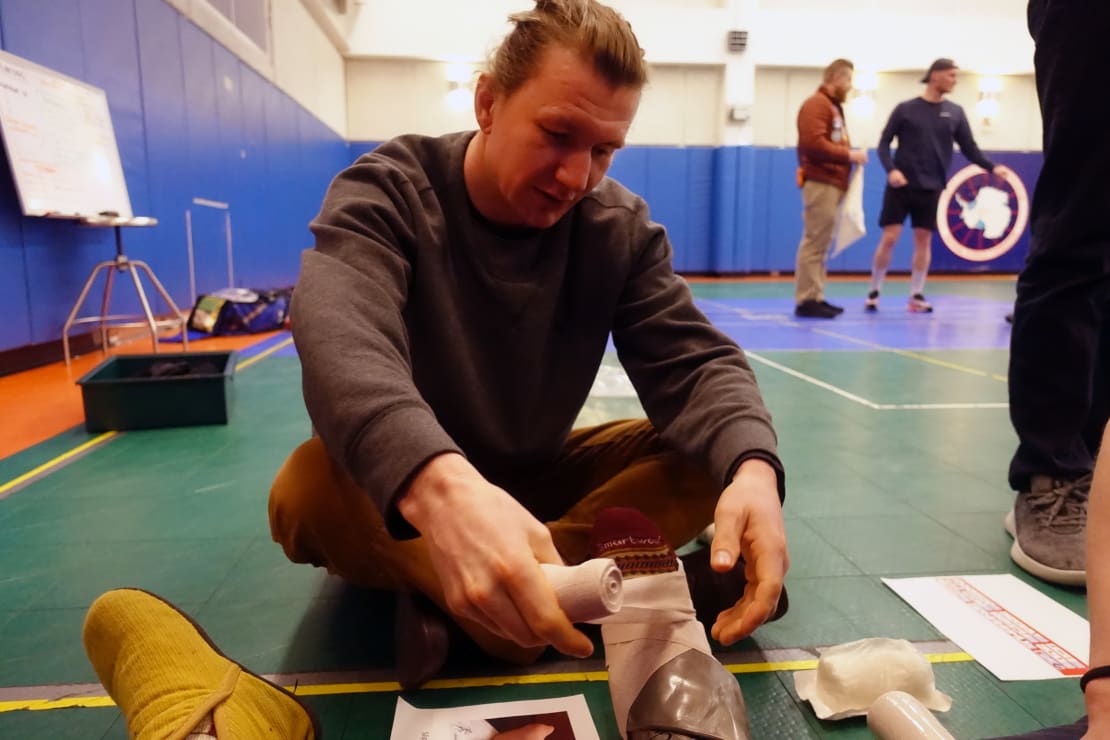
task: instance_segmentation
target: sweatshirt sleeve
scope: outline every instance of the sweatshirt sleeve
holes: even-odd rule
[[[884,170],[888,173],[895,168],[890,150],[891,144],[898,130],[898,123],[901,113],[901,106],[897,106],[891,114],[881,134],[877,148],[877,153]]]
[[[360,162],[339,175],[332,184],[317,218],[311,224],[317,245],[304,253],[291,313],[294,339],[301,361],[304,400],[313,424],[329,453],[378,504],[394,537],[415,534],[396,510],[395,501],[416,471],[434,455],[461,450],[442,428],[414,384],[406,329],[403,317],[412,265],[404,246],[414,242],[410,214],[419,207],[419,193],[402,174],[388,165]]]
[[[995,163],[984,155],[975,141],[966,115],[961,108],[959,112],[959,118],[954,137],[962,153],[968,160],[988,171],[994,170]]]
[[[812,161],[823,161],[841,163],[850,162],[849,147],[842,143],[834,143],[831,138],[832,118],[830,114],[832,109],[814,96],[810,96],[799,109],[798,120],[798,150]]]
[[[633,228],[632,243],[643,245],[635,256],[630,275],[616,312],[613,333],[614,344],[650,420],[667,442],[702,464],[724,487],[742,461],[754,457],[767,460],[777,472],[780,500],[785,494],[785,473],[776,449],[777,439],[752,370],[739,346],[710,323],[695,305],[687,284],[673,272],[671,246],[663,228],[646,219],[646,205],[642,205],[642,219]]]

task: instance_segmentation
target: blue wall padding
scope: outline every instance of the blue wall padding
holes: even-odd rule
[[[345,140],[164,2],[139,0],[0,0],[0,44],[7,51],[105,89],[134,213],[160,219],[153,229],[124,229],[125,250],[132,259],[147,261],[182,309],[190,307],[185,211],[191,211],[197,292],[225,287],[227,280],[224,211],[194,205],[194,197],[230,203],[235,284],[248,287],[278,287],[295,283],[301,251],[312,244],[308,227],[333,176],[378,142]],[[664,225],[674,246],[676,268],[691,273],[791,272],[801,229],[801,200],[794,179],[796,160],[793,148],[633,146],[619,152],[609,173],[648,201],[652,217]],[[7,160],[0,150],[0,317],[0,351],[56,340],[90,269],[115,255],[112,231],[21,215]],[[867,271],[876,241],[884,176],[874,157],[866,169],[865,198],[869,235],[829,264],[832,271]],[[933,269],[953,271],[1017,271],[1028,248],[1024,237],[1009,254],[989,264],[967,263],[935,243]],[[992,155],[1018,172],[1031,192],[1040,167],[1040,153],[1009,152]],[[116,277],[114,313],[138,312],[133,286]],[[910,244],[908,228],[895,251],[893,270],[909,268]],[[99,310],[99,282],[82,313]],[[964,165],[958,154],[952,170]]]
[[[301,250],[312,244],[307,227],[333,174],[349,162],[349,144],[165,3],[140,0],[0,0],[0,36],[5,50],[105,90],[134,214],[159,218],[156,228],[123,230],[127,256],[148,263],[182,309],[190,307],[185,210],[192,210],[198,292],[226,286],[227,274],[223,212],[194,206],[195,197],[230,203],[236,284],[253,287],[276,287],[295,283]],[[6,159],[0,185],[0,313],[0,351],[58,339],[67,316],[93,266],[115,255],[112,230],[86,227],[66,222],[22,217]],[[112,313],[135,313],[140,309],[132,285],[116,276]],[[96,285],[81,315],[98,312],[102,281]],[[153,285],[143,284],[153,299]]]

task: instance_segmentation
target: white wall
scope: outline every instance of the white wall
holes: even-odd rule
[[[272,0],[271,7],[273,53],[276,84],[293,98],[340,135],[346,137],[346,108],[348,99],[344,59],[329,38],[302,4],[294,0]]]
[[[964,107],[980,149],[995,150],[1040,151],[1041,147],[1041,123],[1032,75],[1002,76],[998,115],[987,124],[977,112],[980,75],[961,72],[958,85],[949,98]],[[819,85],[822,71],[815,69],[759,68],[756,77],[756,104],[754,112],[754,143],[765,146],[796,146],[796,117],[799,106]],[[854,145],[875,148],[891,109],[899,102],[920,95],[924,87],[919,81],[921,72],[877,74],[878,87],[872,94],[874,105],[870,115],[865,115],[859,106],[850,101],[845,111],[849,132]]]
[[[836,0],[759,0],[759,9],[752,21],[751,48],[758,66],[821,67],[837,57],[850,57],[859,68],[875,71],[922,70],[936,57],[952,57],[966,70],[990,74],[1031,74],[1033,47],[1025,21],[1026,0]]]
[[[348,115],[347,129],[350,140],[379,141],[404,133],[435,135],[475,127],[471,90],[467,88],[459,107],[452,107],[448,94],[448,63],[410,59],[360,59],[347,62]],[[635,145],[694,145],[713,146],[719,142],[724,115],[721,91],[723,68],[719,66],[652,66],[636,119],[626,142]]]
[[[275,84],[341,136],[346,136],[346,113],[347,97],[344,59],[332,36],[325,32],[335,30],[321,24],[305,6],[320,0],[270,0],[271,28],[270,49],[261,49],[227,19],[202,0],[164,0],[263,76]],[[317,17],[322,11],[314,7]]]
[[[628,142],[633,144],[704,145],[747,143],[768,146],[794,146],[794,117],[801,100],[816,87],[820,69],[834,57],[851,57],[859,70],[878,74],[872,116],[849,115],[853,138],[872,147],[892,106],[921,92],[917,79],[933,57],[952,56],[965,71],[952,98],[968,109],[979,144],[988,149],[1040,150],[1041,128],[1032,81],[1032,45],[1025,27],[1025,0],[811,0],[609,0],[630,22],[647,54],[652,76]],[[347,13],[337,13],[331,0],[271,0],[273,35],[270,58],[247,49],[236,52],[340,134],[354,140],[381,140],[402,132],[437,133],[474,127],[471,106],[453,107],[447,101],[446,60],[480,65],[509,29],[508,14],[533,7],[533,0],[347,0]],[[974,114],[980,74],[1003,75],[999,116],[988,128]],[[169,0],[232,49],[239,40],[201,0]],[[739,54],[726,52],[725,37],[730,28],[749,31],[749,49]],[[727,121],[733,105],[752,115],[750,123]]]

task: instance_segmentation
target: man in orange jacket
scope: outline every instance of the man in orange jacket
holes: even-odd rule
[[[852,165],[867,162],[867,151],[851,149],[842,106],[852,86],[854,65],[846,59],[836,59],[824,70],[822,86],[801,105],[797,119],[799,176],[803,205],[803,234],[798,248],[795,275],[795,315],[808,318],[834,318],[844,310],[825,301],[824,292],[828,252],[831,245],[839,207],[847,188]]]

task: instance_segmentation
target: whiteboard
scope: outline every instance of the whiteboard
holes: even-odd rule
[[[105,94],[103,90],[0,50],[0,130],[24,215],[66,218],[89,218],[111,211],[128,220],[133,216]]]

